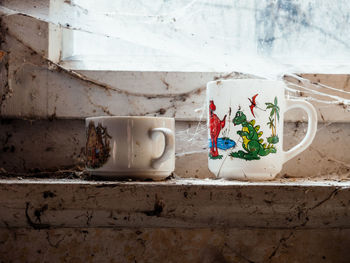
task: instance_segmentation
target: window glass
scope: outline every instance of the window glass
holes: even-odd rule
[[[348,66],[350,59],[350,2],[346,0],[331,1],[301,0],[209,0],[183,0],[171,1],[167,0],[141,1],[101,0],[97,2],[92,0],[75,0],[76,19],[86,30],[75,30],[73,34],[74,43],[71,59],[114,62],[123,69],[164,69],[204,71],[220,71],[235,70],[240,65],[259,65],[266,63],[282,64],[300,68],[307,67],[317,71],[342,66]]]

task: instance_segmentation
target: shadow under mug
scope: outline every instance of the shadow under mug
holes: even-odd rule
[[[86,126],[86,168],[91,174],[103,177],[116,177],[160,180],[168,176],[174,171],[175,165],[175,133],[174,135],[175,123],[174,118],[157,117],[111,116],[113,117],[103,116],[86,118],[85,122]]]
[[[315,109],[308,101],[285,98],[285,85],[283,81],[277,81],[258,79],[239,79],[233,80],[212,81],[207,84],[207,101],[209,145],[208,164],[209,168],[217,177],[244,180],[271,180],[281,171],[283,164],[303,151],[310,145],[315,136],[317,128],[317,114]],[[295,108],[301,108],[308,114],[308,130],[302,141],[287,152],[283,150],[284,113]]]

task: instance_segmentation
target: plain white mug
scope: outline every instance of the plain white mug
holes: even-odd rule
[[[214,173],[217,177],[242,180],[271,180],[281,171],[283,164],[303,151],[311,144],[315,136],[317,128],[317,115],[314,107],[309,103],[303,100],[285,99],[285,82],[259,79],[238,79],[234,80],[211,81],[207,84],[208,120],[209,149],[208,160],[209,170]],[[294,108],[300,108],[307,112],[308,118],[308,129],[306,135],[301,142],[288,151],[283,151],[283,138],[284,112]]]
[[[175,165],[175,122],[174,118],[155,117],[135,117],[103,116],[86,118],[86,169],[94,175],[106,177],[122,177],[159,180],[168,176],[174,171]]]

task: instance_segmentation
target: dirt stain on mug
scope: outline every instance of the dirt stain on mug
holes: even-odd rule
[[[97,128],[94,123],[91,120],[87,129],[86,153],[86,167],[88,168],[95,169],[100,167],[104,165],[107,161],[110,156],[110,141],[111,137],[108,133],[106,127],[103,127],[101,123],[98,123]]]

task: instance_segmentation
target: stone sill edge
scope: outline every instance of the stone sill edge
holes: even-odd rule
[[[337,187],[345,189],[350,187],[350,180],[341,180],[307,179],[302,178],[288,179],[279,179],[272,181],[242,181],[218,179],[202,179],[188,178],[174,179],[162,181],[109,181],[73,179],[52,179],[46,178],[16,179],[8,178],[6,179],[0,179],[0,184],[8,184],[31,185],[35,184],[62,185],[79,185],[104,186],[104,185],[112,187],[121,186],[156,186],[206,186],[221,187],[239,186],[243,187],[256,186],[272,186],[281,187],[285,186],[292,187],[290,186],[301,187]]]
[[[251,183],[247,182],[201,179],[176,179],[159,182],[126,182],[86,181],[74,179],[25,179],[21,180],[7,179],[0,181],[0,228],[6,227],[43,229],[48,228],[100,227],[153,228],[170,228],[174,227],[187,228],[286,228],[290,229],[303,228],[350,228],[350,182],[328,181],[290,180]]]

